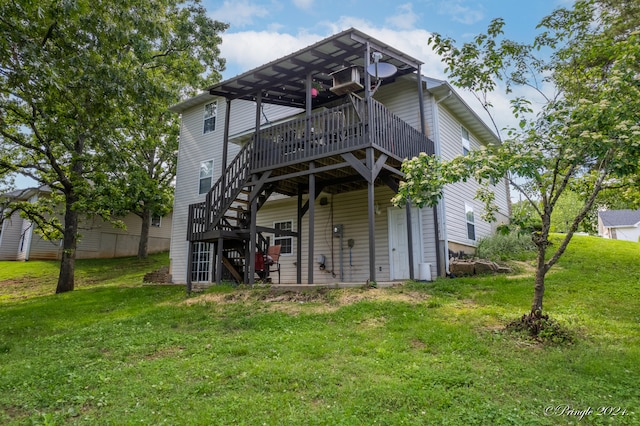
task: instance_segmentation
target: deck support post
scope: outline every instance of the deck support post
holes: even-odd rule
[[[216,246],[217,250],[216,251],[215,274],[215,284],[221,284],[222,278],[222,265],[223,248],[224,240],[221,236],[217,242]]]
[[[302,257],[302,216],[303,218],[302,209],[302,185],[298,184],[297,210],[297,245],[296,250],[297,254],[296,265],[296,283],[301,285],[302,279],[302,271],[301,267]]]
[[[255,261],[257,240],[257,223],[256,225],[257,207],[258,200],[256,196],[251,202],[250,209],[251,212],[250,217],[250,226],[249,247],[248,251],[249,253],[248,276],[248,283],[251,287],[255,282],[255,269],[256,265]]]
[[[371,176],[368,180],[368,221],[369,243],[369,282],[373,284],[376,280],[375,242],[375,194],[374,187],[375,180],[373,176],[374,158],[374,153],[373,148],[367,148],[366,157],[367,168],[371,171]]]
[[[408,252],[409,270],[409,277],[411,280],[415,280],[414,271],[414,261],[412,225],[412,221],[411,204],[410,199],[408,199],[405,207],[406,211],[407,235]]]
[[[188,241],[188,245],[187,274],[187,285],[186,292],[187,290],[187,295],[190,295],[192,291],[192,275],[193,267],[192,269],[193,261],[193,256],[194,252],[193,247],[194,243],[192,241]]]
[[[308,211],[309,215],[308,219],[309,223],[308,228],[309,233],[308,240],[308,284],[313,284],[314,280],[314,236],[315,228],[314,230],[315,214],[315,199],[316,195],[315,193],[316,189],[314,169],[315,169],[315,164],[313,161],[309,163],[309,169],[311,173],[309,175],[309,206]]]
[[[222,188],[226,188],[226,172],[228,160],[228,154],[229,134],[231,110],[231,99],[226,97],[226,105],[223,140],[223,150],[220,169],[221,173]],[[222,269],[223,265],[222,261],[224,241],[224,238],[220,237],[217,242],[215,264],[215,284],[221,284],[222,278]],[[211,215],[207,215],[207,219],[208,221]]]

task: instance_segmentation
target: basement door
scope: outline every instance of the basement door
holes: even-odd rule
[[[405,209],[395,208],[388,208],[389,230],[389,243],[390,277],[391,280],[410,279],[409,262],[409,256],[406,213]],[[414,278],[418,279],[418,263],[422,261],[422,239],[421,224],[419,210],[414,207],[411,210],[412,234],[414,270]]]

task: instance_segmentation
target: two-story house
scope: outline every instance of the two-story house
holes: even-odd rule
[[[499,143],[499,139],[446,82],[421,76],[422,62],[355,29],[346,30],[301,50],[214,85],[201,94],[170,107],[182,116],[171,247],[171,273],[175,283],[210,283],[230,279],[251,284],[262,276],[263,262],[269,246],[278,246],[280,272],[275,281],[303,284],[427,279],[447,272],[449,251],[472,251],[479,238],[490,234],[494,226],[481,220],[481,204],[474,199],[477,184],[471,181],[447,187],[441,204],[434,208],[396,208],[390,202],[402,179],[401,162],[422,152],[449,159],[485,145]],[[508,188],[505,180],[494,184],[501,219],[508,219]]]

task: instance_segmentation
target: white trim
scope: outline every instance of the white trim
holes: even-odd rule
[[[203,114],[202,131],[202,135],[214,132],[216,130],[218,111],[218,101],[216,98],[214,101],[208,102],[203,105],[204,112]],[[210,104],[215,104],[215,112],[211,116],[207,117],[207,106],[212,105]],[[205,131],[206,127],[205,124],[208,119],[213,119],[214,124],[212,129],[208,131]]]
[[[462,155],[467,155],[470,153],[471,149],[471,139],[469,131],[465,127],[461,125],[460,127],[461,133]],[[467,137],[465,139],[465,132]]]
[[[283,252],[281,249],[280,255],[286,257],[295,255],[294,244],[294,240],[293,236],[276,236],[274,233],[273,240],[273,245],[276,245],[276,239],[281,240],[285,239],[289,239],[290,241],[291,252],[289,253]],[[286,219],[273,222],[273,228],[276,229],[276,223],[280,224],[288,222],[291,223],[291,227],[290,232],[294,232],[294,219]]]
[[[214,178],[215,162],[213,158],[212,159],[201,161],[200,166],[198,169],[198,195],[203,195],[207,193],[209,189],[213,187],[214,182]],[[205,192],[200,192],[201,186],[202,177],[201,174],[203,164],[210,162],[211,162],[211,183],[208,190]]]
[[[157,214],[153,214],[151,215],[150,226],[153,227],[161,228],[162,222],[162,216],[161,216]],[[157,217],[158,219],[158,224],[156,225],[154,225],[154,218]]]
[[[468,240],[476,242],[477,240],[477,233],[475,219],[475,214],[473,205],[471,203],[465,202],[465,210],[464,214],[465,220],[466,235]],[[469,238],[469,224],[473,225],[473,238]],[[470,212],[473,220],[469,222],[468,214]]]

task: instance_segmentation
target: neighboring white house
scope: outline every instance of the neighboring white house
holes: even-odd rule
[[[115,228],[110,224],[97,217],[80,219],[79,228],[80,238],[77,245],[76,258],[109,258],[131,256],[137,255],[140,238],[141,219],[132,213],[121,219],[126,224],[126,229]],[[61,258],[62,250],[62,240],[49,241],[42,238],[35,230],[32,222],[22,218],[17,212],[2,221],[0,228],[0,260],[55,260]],[[148,253],[154,253],[169,251],[172,223],[172,212],[163,217],[153,217],[149,232]],[[18,190],[2,195],[5,199],[34,202],[40,197],[46,195],[50,191],[33,188],[34,189]]]
[[[640,241],[640,210],[610,210],[598,212],[598,235],[606,238],[623,240],[635,242]]]
[[[394,207],[390,202],[403,176],[400,170],[402,159],[425,152],[449,159],[485,145],[500,143],[497,137],[447,82],[420,76],[421,62],[357,30],[349,29],[287,56],[210,87],[206,91],[171,108],[182,115],[170,257],[172,277],[175,283],[216,282],[228,275],[252,284],[260,262],[254,254],[270,244],[281,245],[281,283],[320,283],[384,281],[434,277],[448,272],[449,250],[473,252],[479,239],[492,233],[496,225],[482,221],[483,204],[474,199],[477,183],[472,181],[447,187],[439,207],[406,210]],[[499,221],[509,220],[509,193],[505,179],[494,183]],[[376,80],[371,57],[380,61],[383,72],[391,65],[396,74]],[[311,85],[325,88],[312,98]]]

